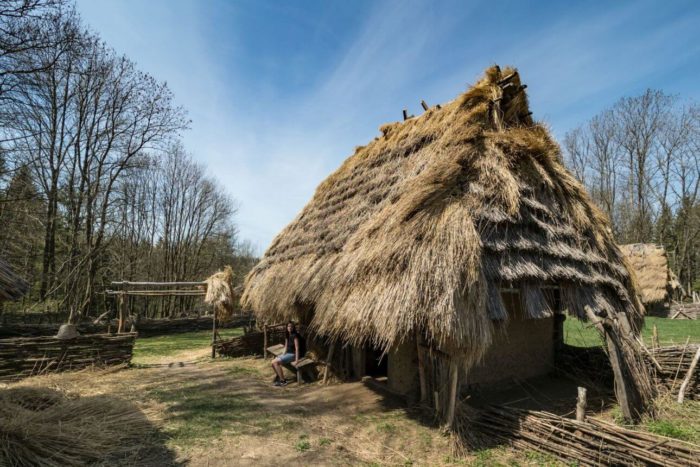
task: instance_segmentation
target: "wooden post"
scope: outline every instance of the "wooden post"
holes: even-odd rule
[[[267,358],[268,338],[267,324],[264,324],[263,329],[264,335],[264,339],[263,358],[265,359]]]
[[[118,327],[117,332],[118,334],[123,333],[124,329],[126,310],[127,303],[125,294],[122,292],[119,296],[119,310]]]
[[[587,392],[586,388],[582,387],[578,387],[578,392],[576,408],[576,419],[579,423],[585,421],[585,414],[587,403]]]
[[[450,380],[447,412],[446,417],[446,426],[452,428],[454,421],[455,409],[456,405],[458,381],[458,365],[456,357],[452,356],[450,359],[450,367],[449,376]]]
[[[588,318],[605,338],[608,353],[614,376],[614,388],[617,399],[624,417],[629,420],[635,420],[639,419],[639,410],[641,403],[630,384],[634,383],[628,381],[623,369],[624,363],[622,360],[621,350],[617,344],[604,327],[602,321],[593,311],[590,307],[585,306],[584,309]]]
[[[683,403],[685,392],[693,376],[696,367],[700,358],[700,346],[699,346],[692,361],[687,373],[679,390],[677,402],[681,405]]]
[[[420,401],[423,405],[427,400],[428,396],[428,392],[426,379],[425,372],[424,359],[423,352],[421,346],[422,340],[420,331],[416,330],[416,346],[417,350],[418,366],[420,389]]]
[[[653,325],[652,342],[652,349],[656,351],[659,347],[659,343],[658,330],[656,324]]]
[[[428,111],[429,110],[429,106],[428,105],[425,101],[426,100],[421,100],[421,106],[423,107],[424,111]]]
[[[328,354],[326,357],[325,367],[325,371],[323,381],[324,386],[327,382],[331,364],[333,353],[335,347],[334,343],[331,343],[329,349]]]
[[[213,309],[212,331],[212,359],[216,358],[215,357],[215,352],[216,334],[217,330],[216,329],[216,307],[217,309],[216,305]]]

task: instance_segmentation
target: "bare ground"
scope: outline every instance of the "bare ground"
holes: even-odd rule
[[[206,351],[194,351],[163,358],[155,358],[139,367],[108,371],[88,371],[33,377],[13,385],[45,386],[80,395],[109,395],[134,402],[161,431],[143,440],[143,446],[134,446],[142,465],[154,465],[159,461],[197,466],[238,465],[434,465],[479,463],[479,457],[453,459],[450,439],[421,414],[407,410],[395,401],[375,392],[359,382],[325,386],[313,383],[299,386],[295,383],[281,389],[270,385],[272,371],[262,359],[231,359],[208,361]],[[137,460],[132,457],[123,463],[133,465]],[[156,458],[164,448],[168,452],[160,458]],[[504,459],[510,457],[504,449]]]

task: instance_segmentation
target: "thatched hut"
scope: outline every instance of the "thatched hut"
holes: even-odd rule
[[[308,325],[323,342],[341,342],[345,357],[335,354],[334,369],[343,368],[343,374],[386,371],[390,386],[399,391],[419,390],[422,401],[434,405],[450,423],[459,387],[513,376],[520,378],[546,371],[551,364],[560,321],[554,316],[564,309],[582,319],[590,319],[606,337],[616,371],[618,396],[628,417],[638,415],[650,397],[650,385],[631,338],[642,321],[642,308],[620,251],[614,242],[607,218],[594,206],[581,184],[564,167],[558,146],[543,125],[532,120],[526,93],[516,70],[491,67],[477,84],[450,103],[427,109],[424,114],[380,127],[381,135],[360,148],[318,187],[311,201],[276,238],[247,278],[241,304],[257,313],[258,323],[296,319]],[[388,367],[377,369],[375,356],[387,355]]]
[[[10,300],[16,300],[22,297],[27,292],[29,287],[28,283],[15,273],[10,266],[10,265],[0,258],[0,302]]]
[[[633,244],[621,245],[620,247],[635,275],[642,301],[648,315],[654,315],[667,316],[672,299],[681,299],[683,295],[683,290],[680,283],[669,266],[666,251],[662,245],[637,243]]]

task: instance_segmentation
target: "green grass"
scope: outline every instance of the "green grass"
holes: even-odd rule
[[[265,411],[263,406],[248,395],[232,392],[216,390],[207,382],[202,381],[179,385],[170,385],[148,391],[147,396],[168,405],[165,431],[174,444],[184,446],[208,442],[219,437],[223,434],[236,435],[267,430],[279,423],[273,418],[273,414]]]
[[[656,325],[658,331],[660,345],[683,344],[689,336],[690,338],[690,343],[696,343],[700,342],[700,321],[696,320],[672,320],[667,318],[647,317],[645,320],[645,325],[642,331],[642,335],[645,341],[650,345],[654,325]],[[587,347],[598,346],[602,344],[601,338],[596,330],[589,323],[584,323],[573,317],[567,316],[564,326],[565,342],[570,345],[581,347]]]
[[[209,347],[211,343],[211,331],[193,331],[193,332],[173,334],[153,337],[137,338],[134,347],[133,362],[138,363],[144,359],[171,355],[179,352]],[[222,329],[218,332],[222,338],[225,339],[241,335],[243,332],[242,328],[234,328],[230,329]]]

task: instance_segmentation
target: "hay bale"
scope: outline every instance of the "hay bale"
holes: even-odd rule
[[[141,411],[132,404],[122,400],[103,396],[85,397],[71,397],[62,392],[46,388],[17,387],[0,391],[0,465],[26,466],[31,465],[54,466],[82,465],[127,455],[135,450],[134,445],[154,430],[152,425]]]
[[[216,273],[206,279],[207,285],[207,289],[205,297],[205,302],[214,306],[217,318],[221,321],[230,319],[235,310],[235,300],[237,295],[234,283],[234,276],[232,268],[227,265],[223,270]]]

